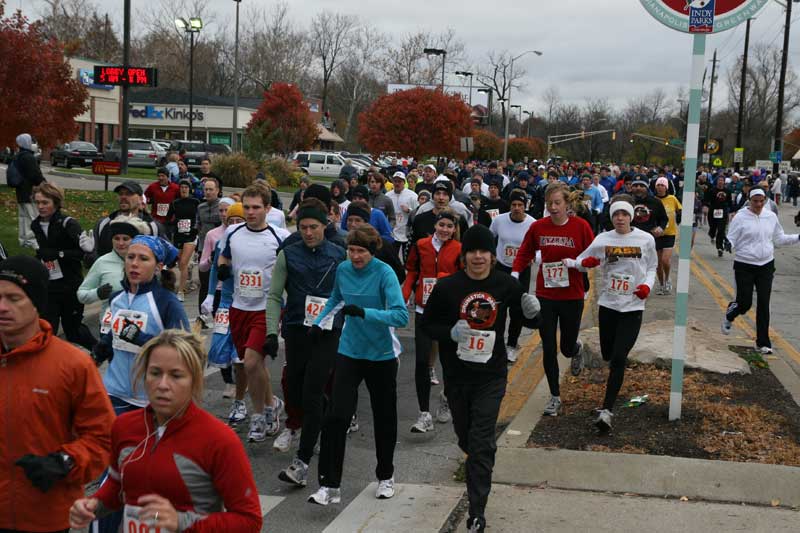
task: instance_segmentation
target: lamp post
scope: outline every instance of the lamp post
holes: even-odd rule
[[[447,51],[443,49],[429,48],[424,48],[423,52],[427,55],[433,55],[437,56],[442,55],[442,81],[441,85],[443,94],[445,91],[445,66]]]
[[[175,19],[175,24],[178,29],[190,34],[190,63],[189,86],[189,124],[188,139],[192,141],[193,129],[193,64],[194,50],[195,34],[200,32],[203,26],[202,20],[198,17],[193,17],[188,20],[181,18]]]
[[[778,90],[778,96],[774,144],[774,151],[778,152],[782,152],[783,136],[784,93],[786,77],[790,30],[791,22],[792,3],[796,3],[800,0],[792,0],[785,3],[786,14],[784,30],[784,39]],[[780,164],[776,159],[773,163],[773,175],[777,175],[779,170]]]
[[[524,112],[523,110],[523,114],[528,115],[527,136],[529,139],[530,137],[530,129],[533,116],[531,111],[529,111],[525,110]]]
[[[519,125],[518,132],[518,137],[521,136],[521,126],[522,106],[520,105],[517,104],[509,106],[509,109],[518,109],[519,113],[518,114],[518,121]]]
[[[472,108],[472,101],[473,79],[473,73],[466,71],[455,71],[455,75],[462,77],[469,77],[469,96],[468,101],[471,110]]]
[[[233,0],[236,4],[235,25],[235,40],[234,63],[234,101],[232,127],[231,146],[233,152],[237,151],[238,145],[238,106],[239,84],[239,64],[238,60],[239,44],[239,9],[241,0]]]
[[[538,56],[542,56],[543,52],[535,50],[528,50],[511,59],[510,64],[509,82],[507,99],[510,105],[513,80],[513,70],[515,61],[528,54],[533,53]],[[504,139],[503,160],[506,161],[507,157],[508,145],[509,113],[505,113]]]
[[[488,96],[487,109],[488,107],[488,116],[487,125],[491,127],[493,108],[493,92],[491,88],[487,87],[477,88],[477,92],[487,94]]]

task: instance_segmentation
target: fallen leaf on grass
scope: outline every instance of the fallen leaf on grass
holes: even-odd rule
[[[770,503],[772,507],[778,507],[780,504],[781,503],[779,499],[772,499]]]
[[[680,499],[680,501],[685,502],[689,501],[689,498],[685,496],[682,496]]]

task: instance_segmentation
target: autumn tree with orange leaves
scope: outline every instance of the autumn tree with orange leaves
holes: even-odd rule
[[[62,46],[59,42],[46,36],[40,22],[31,22],[18,11],[10,17],[5,16],[5,0],[0,0],[0,80],[0,146],[14,146],[16,135],[27,132],[36,138],[40,146],[49,147],[61,141],[70,141],[77,132],[76,118],[87,109],[86,102],[88,91],[80,84],[65,57]]]
[[[376,154],[393,151],[418,158],[424,156],[464,156],[460,151],[460,138],[469,136],[472,130],[472,121],[469,106],[457,95],[447,95],[438,90],[416,88],[382,96],[359,116],[359,139],[369,152]]]

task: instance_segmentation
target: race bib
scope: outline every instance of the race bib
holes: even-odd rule
[[[179,219],[177,225],[177,229],[179,233],[189,233],[191,230],[191,220],[189,219]]]
[[[402,210],[396,213],[396,226],[404,226],[406,223],[406,218],[405,214]]]
[[[169,204],[165,203],[158,203],[156,206],[156,212],[157,216],[162,217],[168,216],[167,215],[169,208]]]
[[[263,287],[263,274],[261,270],[247,269],[239,271],[237,282],[237,288],[240,296],[246,298],[259,298],[263,297],[264,288]]]
[[[470,329],[468,337],[466,341],[458,344],[457,352],[459,359],[468,362],[479,363],[484,364],[491,358],[496,340],[496,333],[492,330],[478,330]]]
[[[437,282],[437,278],[423,278],[422,289],[422,305],[425,306]]]
[[[500,214],[499,209],[488,209],[490,210],[486,210],[486,212],[492,220],[496,218]]]
[[[715,209],[713,212],[713,218],[716,219],[722,219],[723,217],[724,212],[723,209]]]
[[[44,261],[43,264],[48,269],[49,280],[56,280],[64,278],[58,259],[55,259],[51,261]]]
[[[544,282],[544,286],[547,288],[562,288],[569,287],[569,278],[568,269],[562,261],[542,263],[542,271]]]
[[[312,296],[307,294],[305,302],[305,313],[304,326],[311,327],[324,308],[327,302],[327,298]],[[319,324],[320,328],[324,330],[332,330],[335,313],[331,311]]]
[[[106,309],[102,317],[100,325],[100,331],[101,335],[108,333],[111,329],[112,319],[112,313],[110,309]]]
[[[146,329],[148,318],[147,314],[139,311],[129,310],[122,309],[116,312],[112,317],[111,328],[113,335],[112,347],[116,350],[138,353],[141,348],[118,337],[126,325],[125,321],[131,322],[137,325],[138,328],[143,331]]]
[[[173,533],[169,530],[151,525],[151,521],[149,520],[143,522],[139,518],[141,512],[143,508],[139,506],[128,505],[126,504],[124,508],[123,523],[123,528],[122,533]]]
[[[229,330],[229,308],[224,309],[218,309],[214,317],[214,324],[213,333],[226,335]]]
[[[627,275],[612,273],[610,279],[608,290],[609,294],[616,295],[629,295],[633,294],[633,275]]]
[[[518,252],[519,248],[518,246],[506,245],[504,249],[504,254],[505,258],[512,260],[515,258]]]

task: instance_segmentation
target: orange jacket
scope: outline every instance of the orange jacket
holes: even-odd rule
[[[111,430],[115,415],[94,362],[85,352],[54,336],[50,323],[39,319],[41,331],[23,345],[9,352],[0,354],[0,498],[0,529],[35,531],[63,530],[69,527],[68,511],[72,503],[83,495],[83,485],[98,477],[110,460]],[[72,457],[74,466],[67,478],[57,481],[46,494],[32,485],[22,468],[13,463],[26,454],[44,456],[61,450]]]
[[[446,241],[437,253],[432,243],[433,236],[418,240],[411,248],[406,266],[407,273],[403,288],[403,298],[407,301],[416,286],[415,299],[416,304],[423,307],[423,279],[428,278],[439,278],[446,277],[461,269],[461,242],[451,239]]]

